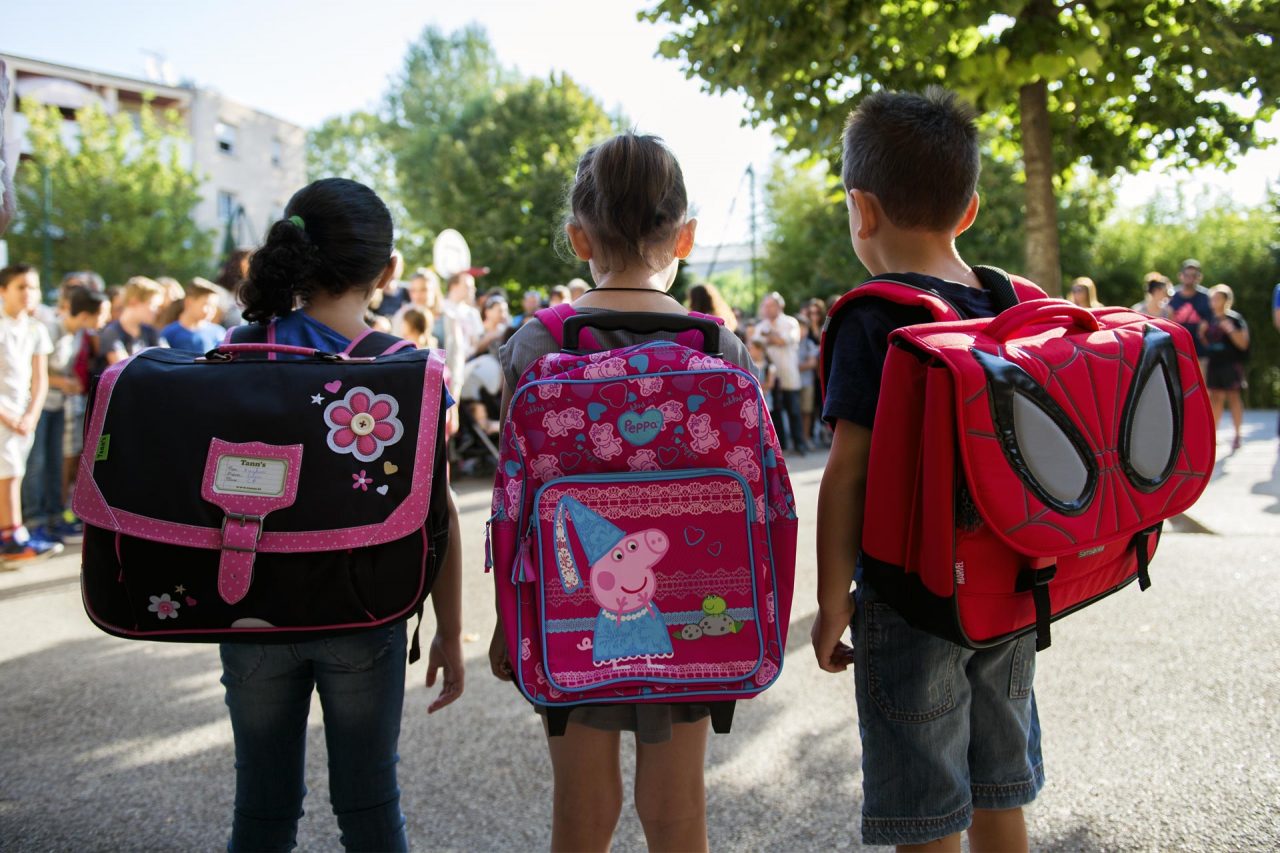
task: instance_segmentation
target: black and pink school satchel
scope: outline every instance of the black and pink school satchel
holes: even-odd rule
[[[290,642],[381,626],[420,612],[448,545],[447,500],[443,447],[443,358],[438,352],[412,349],[394,337],[371,332],[339,355],[275,344],[259,332],[256,342],[225,344],[205,355],[166,349],[147,349],[107,369],[92,392],[73,511],[85,522],[81,587],[87,614],[102,631],[132,639],[217,642]]]

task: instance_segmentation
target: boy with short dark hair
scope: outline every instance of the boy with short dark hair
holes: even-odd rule
[[[192,352],[204,353],[218,346],[226,334],[226,329],[212,321],[217,312],[220,288],[203,278],[196,277],[189,285],[182,300],[182,305],[177,319],[161,330],[161,338],[172,348]]]
[[[972,850],[1026,850],[1027,840],[1021,806],[1033,800],[1043,783],[1039,725],[1031,683],[1034,671],[1034,638],[1030,636],[975,652],[912,627],[862,579],[859,561],[864,505],[876,496],[866,494],[866,478],[882,370],[892,330],[933,319],[925,309],[866,297],[854,302],[829,345],[833,354],[823,414],[835,431],[820,489],[817,520],[819,613],[811,637],[820,667],[834,673],[854,665],[859,724],[863,747],[863,843],[958,851],[967,828]],[[874,278],[886,275],[944,297],[968,319],[996,314],[992,296],[956,250],[955,239],[973,223],[978,210],[979,143],[972,109],[941,88],[931,87],[922,94],[877,92],[864,98],[845,126],[842,173],[853,249]],[[841,641],[850,624],[855,638],[852,648]]]

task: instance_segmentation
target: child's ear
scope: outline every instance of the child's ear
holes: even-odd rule
[[[851,221],[851,230],[859,239],[866,240],[875,234],[879,227],[880,219],[882,215],[878,200],[873,194],[857,189],[848,190],[849,205]]]
[[[589,261],[593,254],[590,240],[585,230],[575,223],[567,223],[566,232],[575,255],[582,261]]]
[[[980,205],[979,195],[976,191],[972,196],[970,200],[963,216],[956,226],[953,237],[957,237],[970,228],[976,219]]]
[[[397,257],[393,254],[374,285],[374,291],[378,290],[385,289],[395,277],[400,263]]]
[[[687,259],[693,249],[697,223],[697,219],[689,219],[681,227],[676,237],[675,250],[675,257],[682,260]]]

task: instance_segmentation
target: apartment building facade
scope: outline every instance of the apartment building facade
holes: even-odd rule
[[[179,117],[181,136],[175,138],[183,164],[193,166],[204,178],[201,201],[192,212],[193,219],[203,228],[217,232],[217,252],[223,251],[227,232],[238,246],[248,248],[259,243],[267,227],[279,217],[289,196],[305,183],[305,129],[225,97],[215,91],[188,85],[172,85],[53,63],[1,52],[10,84],[5,129],[7,148],[24,158],[30,154],[23,108],[37,102],[58,107],[64,115],[64,139],[76,139],[75,111],[96,103],[109,113],[139,114],[147,98],[155,111],[174,110]]]

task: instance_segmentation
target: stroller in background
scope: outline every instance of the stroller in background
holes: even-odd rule
[[[452,443],[451,456],[456,472],[463,476],[481,476],[490,477],[495,473],[500,454],[498,444],[501,429],[500,412],[503,380],[500,363],[495,355],[486,352],[467,362],[459,395],[459,430]]]

